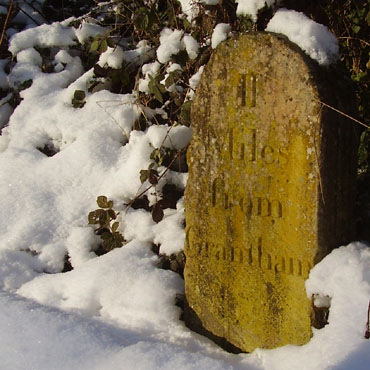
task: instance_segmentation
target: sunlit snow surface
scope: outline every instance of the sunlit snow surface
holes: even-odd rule
[[[312,340],[303,347],[288,346],[273,350],[257,350],[251,354],[232,355],[223,351],[207,339],[189,331],[179,319],[180,311],[174,304],[176,294],[183,294],[183,282],[177,274],[156,268],[158,258],[150,250],[151,243],[161,244],[161,252],[169,254],[182,250],[184,239],[182,225],[184,218],[183,199],[178,200],[176,210],[166,210],[162,221],[156,224],[145,210],[125,210],[124,203],[129,202],[147,185],[140,182],[140,170],[149,168],[151,151],[163,142],[170,147],[180,149],[188,145],[192,130],[182,125],[172,128],[167,138],[168,126],[153,126],[144,132],[132,130],[134,120],[143,112],[134,94],[119,95],[103,90],[92,94],[87,91],[86,82],[92,77],[92,71],[84,72],[79,58],[69,51],[69,45],[105,30],[87,26],[78,32],[62,23],[30,29],[13,37],[11,48],[18,58],[8,80],[0,63],[0,82],[15,87],[30,79],[34,81],[31,87],[21,92],[23,100],[13,114],[0,139],[0,370],[101,369],[224,369],[275,370],[368,369],[370,361],[370,342],[364,339],[368,300],[370,296],[370,250],[363,244],[357,243],[335,250],[313,269],[307,284],[307,293],[331,297],[329,324],[322,331],[315,330]],[[92,250],[100,241],[87,224],[87,214],[96,208],[96,197],[103,194],[114,200],[119,216],[120,230],[129,242],[123,247],[98,258]],[[147,89],[147,75],[157,73],[159,66],[145,41],[132,50],[110,49],[102,55],[99,63],[116,66],[124,60],[146,66],[141,85],[143,92]],[[199,51],[190,36],[168,30],[164,32],[158,59],[161,63],[178,50],[185,50],[194,56]],[[65,45],[54,57],[55,73],[43,74],[40,68],[40,56],[34,45],[50,46]],[[85,89],[87,98],[84,108],[73,108],[71,102],[75,89]],[[168,171],[166,180],[183,189],[188,175]],[[61,274],[67,252],[75,270]],[[190,99],[199,80],[201,69],[190,81]],[[40,151],[46,144],[55,149],[56,155],[48,157]],[[179,67],[170,63],[167,74]],[[149,194],[150,203],[155,201],[155,194]]]

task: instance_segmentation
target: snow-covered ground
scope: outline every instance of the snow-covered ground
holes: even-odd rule
[[[80,58],[73,51],[73,45],[97,34],[106,32],[103,28],[85,23],[79,28],[69,27],[68,21],[29,29],[14,36],[9,47],[16,58],[16,63],[9,75],[4,72],[5,63],[0,61],[0,87],[16,89],[26,81],[32,79],[32,86],[20,92],[22,100],[13,112],[6,96],[0,103],[1,121],[4,125],[10,116],[9,125],[3,129],[0,144],[0,370],[107,369],[210,369],[281,370],[368,369],[370,365],[370,342],[364,338],[370,289],[370,250],[365,244],[355,242],[334,251],[313,269],[307,282],[307,295],[317,294],[319,299],[331,298],[329,324],[321,330],[315,330],[310,342],[302,347],[288,346],[272,350],[259,349],[250,354],[229,355],[207,339],[188,330],[179,318],[181,311],[175,304],[176,294],[183,294],[183,282],[178,274],[157,268],[158,258],[151,250],[152,242],[160,246],[161,254],[177,253],[183,249],[184,235],[183,229],[184,211],[182,198],[177,202],[176,209],[165,209],[163,220],[155,224],[150,213],[142,209],[126,209],[124,204],[129,202],[148,185],[148,181],[141,184],[140,171],[149,167],[152,150],[162,145],[178,150],[187,146],[191,136],[191,129],[185,126],[152,125],[144,131],[132,130],[138,115],[154,113],[139,104],[136,93],[122,95],[103,90],[90,93],[86,87],[94,71],[84,71]],[[171,56],[184,49],[194,59],[199,51],[195,39],[181,31],[165,29],[161,35],[161,44],[155,54],[145,42],[138,43],[134,49],[110,48],[100,56],[100,64],[116,68],[125,60],[142,65],[142,77],[138,84],[140,91],[147,91],[150,79]],[[336,40],[327,29],[299,13],[280,10],[268,25],[268,31],[284,33],[323,65],[336,60],[338,51]],[[87,213],[97,208],[96,197],[103,194],[114,201],[114,209],[119,212],[119,229],[128,244],[99,257],[95,252],[100,240],[88,224]],[[147,193],[152,205],[160,195],[161,181],[177,185],[177,189],[184,189],[187,177],[184,173],[168,171],[158,185],[158,194]],[[44,73],[41,67],[42,57],[35,47],[55,48],[52,57],[53,73]],[[214,48],[231,33],[227,24],[216,25],[211,41]],[[85,90],[87,103],[81,108],[73,107],[72,100],[76,90]],[[192,98],[201,73],[202,69],[189,81],[188,99]],[[61,273],[67,254],[73,267],[72,271]],[[57,153],[49,157],[40,151],[46,146]],[[248,10],[247,2],[239,0],[239,13]],[[252,17],[264,2],[254,0]],[[180,67],[172,63],[168,73]],[[213,5],[218,1],[208,0],[206,4]],[[183,8],[192,2],[183,0]],[[186,13],[191,19],[193,8]]]

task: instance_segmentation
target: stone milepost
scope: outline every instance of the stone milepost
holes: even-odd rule
[[[205,69],[192,106],[193,139],[188,152],[189,178],[185,195],[186,225],[186,246],[185,289],[188,308],[185,312],[185,320],[189,326],[200,331],[193,322],[199,322],[202,327],[213,336],[221,338],[241,350],[249,352],[257,348],[273,348],[287,344],[301,345],[309,341],[311,334],[311,303],[305,292],[305,282],[311,268],[335,247],[347,242],[353,238],[351,224],[356,165],[357,138],[353,124],[333,111],[322,107],[320,100],[346,111],[344,100],[338,94],[339,89],[325,71],[307,58],[284,37],[266,33],[244,35],[221,44],[214,53]]]

